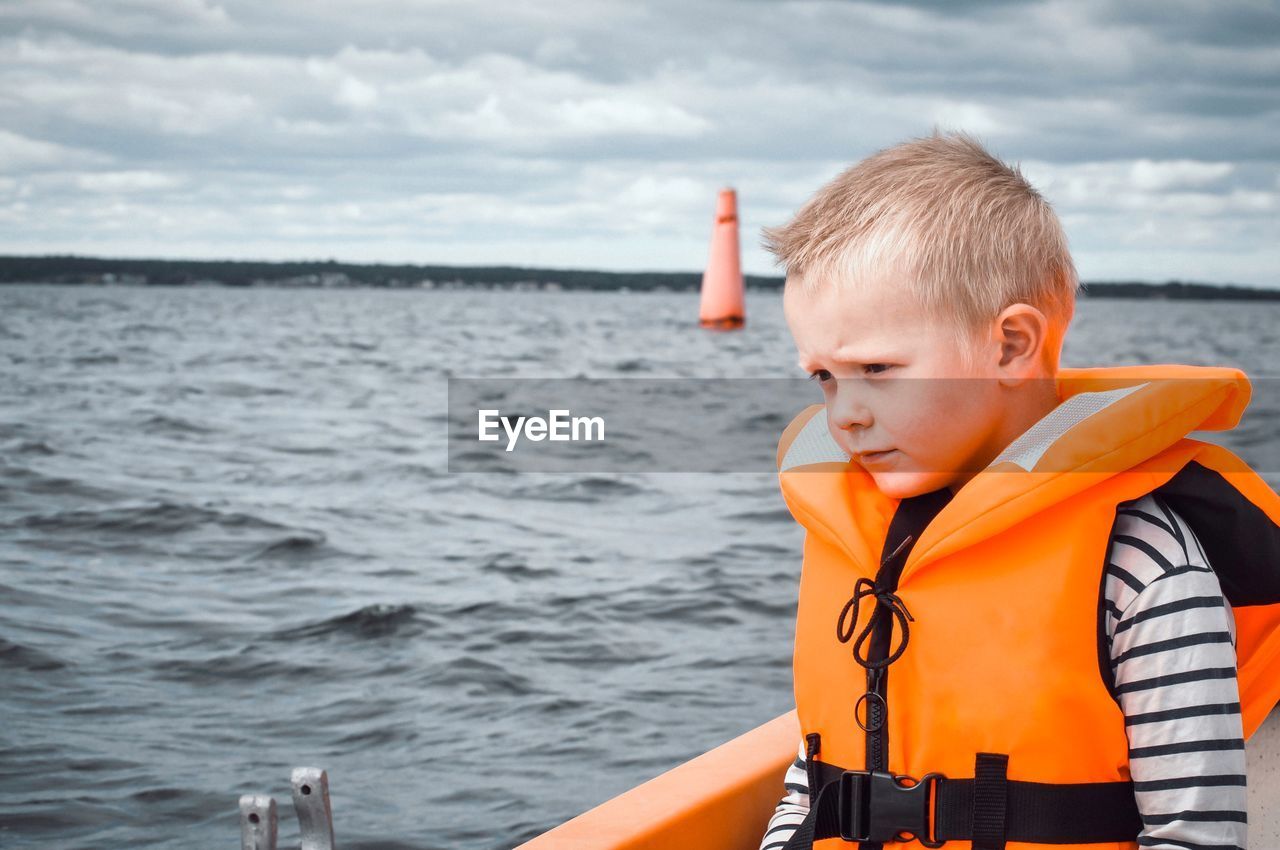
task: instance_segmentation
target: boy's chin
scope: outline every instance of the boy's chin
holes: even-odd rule
[[[885,471],[883,472],[870,472],[877,487],[884,496],[900,500],[930,493],[948,486],[956,476],[943,473],[932,473],[905,471]]]

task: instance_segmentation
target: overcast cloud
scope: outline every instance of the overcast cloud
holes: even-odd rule
[[[780,223],[824,181],[878,148],[940,128],[970,130],[1001,158],[1017,163],[1055,205],[1066,226],[1082,277],[1089,279],[1182,279],[1280,286],[1280,3],[1185,0],[1069,2],[582,2],[418,2],[383,0],[338,5],[299,0],[12,0],[0,3],[0,252],[203,258],[255,258],[528,265],[571,268],[698,270],[705,261],[717,188],[731,184],[739,190],[746,270],[774,274],[773,260],[758,247],[760,226]]]

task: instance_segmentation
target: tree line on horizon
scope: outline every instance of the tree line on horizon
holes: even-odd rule
[[[701,272],[621,272],[547,269],[506,266],[465,266],[339,263],[335,260],[293,261],[258,261],[101,258],[66,255],[0,256],[0,284],[28,283],[156,285],[165,286],[285,286],[419,288],[549,288],[569,290],[696,291],[701,285]],[[1081,285],[1084,296],[1272,300],[1280,300],[1280,290],[1170,280],[1162,283],[1135,281],[1094,281]],[[783,276],[745,275],[746,287],[758,289],[782,289]]]

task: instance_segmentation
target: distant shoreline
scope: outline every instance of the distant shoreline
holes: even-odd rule
[[[0,256],[0,284],[56,284],[130,286],[257,287],[520,290],[633,291],[697,291],[701,282],[701,272],[618,272],[493,266],[483,267],[398,264],[359,264],[330,261],[222,261],[98,258],[69,255],[23,256]],[[1223,285],[1172,280],[1161,283],[1134,281],[1090,281],[1081,286],[1085,297],[1221,300],[1280,300],[1280,289],[1262,289],[1229,284]],[[783,277],[747,275],[744,282],[749,290],[780,290]]]

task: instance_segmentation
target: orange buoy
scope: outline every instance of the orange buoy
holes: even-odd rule
[[[734,188],[724,188],[719,194],[708,263],[701,282],[700,324],[704,327],[719,329],[739,329],[745,324],[744,283],[741,270],[736,195]]]

